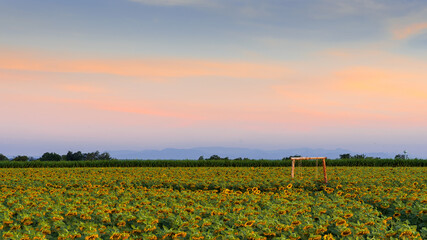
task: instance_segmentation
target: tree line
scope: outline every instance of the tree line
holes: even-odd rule
[[[57,153],[53,152],[48,152],[44,153],[41,157],[37,159],[23,155],[19,155],[11,159],[8,158],[4,155],[0,153],[0,161],[15,161],[19,162],[34,161],[82,161],[105,160],[112,160],[112,159],[109,153],[107,152],[100,153],[99,151],[84,153],[80,151],[75,152],[69,151],[66,155],[61,155]]]
[[[26,156],[21,155],[17,156],[12,159],[9,159],[4,155],[0,153],[0,161],[17,161],[21,162],[30,161],[82,161],[105,160],[113,160],[108,152],[101,153],[98,151],[86,153],[82,153],[81,151],[76,152],[68,151],[67,155],[60,155],[56,153],[52,152],[48,152],[44,153],[41,157],[37,159]],[[339,159],[346,160],[354,159],[359,160],[378,160],[381,158],[375,157],[368,157],[364,154],[360,154],[352,155],[347,153],[345,154],[341,154]],[[213,155],[208,158],[204,158],[204,156],[199,156],[198,160],[224,160],[247,161],[251,159],[247,158],[240,158],[230,159],[227,157],[221,157],[217,155]],[[394,159],[397,160],[405,160],[409,159],[405,151],[404,154],[397,154]],[[289,160],[293,157],[302,157],[299,155],[292,155],[294,156],[285,157],[281,160]]]
[[[344,160],[352,159],[361,160],[378,160],[382,158],[377,157],[369,157],[364,154],[360,154],[352,155],[348,153],[344,154],[341,154],[339,158],[339,159]],[[208,158],[204,158],[204,156],[200,156],[197,160],[238,160],[242,161],[251,160],[248,158],[241,158],[241,157],[233,159],[229,159],[228,157],[221,157],[217,155],[212,155],[212,156]],[[405,160],[409,159],[405,151],[405,154],[397,154],[394,159],[399,160]],[[291,158],[296,157],[301,157],[301,155],[293,155],[286,157],[282,158],[283,162],[285,160],[291,160]]]
[[[375,160],[381,159],[378,157],[368,157],[364,154],[357,154],[352,156],[351,154],[347,153],[346,154],[342,154],[340,155],[340,159],[377,159]],[[407,156],[406,151],[404,151],[404,154],[399,154],[395,155],[394,159],[397,160],[405,160],[409,159],[408,154]]]

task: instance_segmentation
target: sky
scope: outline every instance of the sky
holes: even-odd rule
[[[406,150],[410,157],[427,158],[427,2],[423,0],[217,0],[0,0],[0,153],[7,155],[40,155],[45,152],[132,150],[216,146],[267,149],[281,149],[302,147],[331,149],[343,148],[358,152],[386,152],[398,154]]]

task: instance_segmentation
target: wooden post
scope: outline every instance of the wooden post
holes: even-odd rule
[[[323,168],[324,178],[324,182],[327,183],[326,163],[326,158],[327,157],[293,157],[291,158],[292,162],[292,168],[291,177],[294,178],[295,166],[295,160],[305,160],[322,159],[323,161]]]
[[[323,165],[324,179],[325,183],[327,183],[327,179],[326,166],[326,158],[323,158]]]
[[[295,161],[296,160],[292,159],[292,168],[291,177],[294,178],[294,173],[295,165]]]

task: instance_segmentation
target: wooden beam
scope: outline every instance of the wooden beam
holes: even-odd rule
[[[327,183],[326,163],[326,157],[291,157],[292,163],[292,168],[291,177],[294,178],[295,166],[295,160],[312,160],[321,159],[323,162],[323,168],[324,178],[324,182]]]
[[[292,160],[309,160],[322,159],[326,159],[326,157],[291,157]]]

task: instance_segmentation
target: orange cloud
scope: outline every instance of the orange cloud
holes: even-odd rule
[[[408,38],[412,36],[420,33],[427,29],[427,22],[421,22],[419,23],[415,23],[399,28],[392,30],[394,38],[399,40]]]
[[[348,92],[357,92],[374,94],[378,97],[383,97],[405,99],[420,99],[427,100],[427,84],[421,79],[427,79],[427,72],[411,72],[395,70],[386,70],[363,67],[359,67],[357,68],[351,68],[336,73],[337,81],[335,86],[337,90],[344,90]]]
[[[265,64],[238,62],[223,62],[163,59],[147,60],[79,60],[63,57],[56,62],[54,57],[43,55],[37,62],[37,54],[16,53],[15,55],[0,56],[0,93],[14,92],[15,95],[48,96],[51,100],[44,103],[59,106],[69,103],[77,113],[84,108],[103,115],[116,117],[124,121],[134,121],[147,120],[148,125],[161,121],[174,127],[189,125],[206,129],[226,127],[262,132],[321,130],[325,127],[341,126],[398,127],[404,124],[424,127],[427,121],[427,114],[420,110],[426,107],[427,73],[422,64],[396,57],[391,62],[388,55],[372,52],[376,62],[384,64],[370,64],[360,65],[367,57],[361,53],[361,61],[354,63],[336,64],[343,62],[340,56],[352,59],[355,52],[346,53],[345,49],[334,53],[340,58],[324,59],[325,65],[317,60],[313,62],[307,61],[300,65],[301,72],[290,77],[288,70],[279,64]],[[169,79],[188,78],[178,82],[151,82],[133,81],[123,82],[124,76],[145,76],[149,79]],[[213,76],[220,76],[240,79],[231,81]],[[212,76],[204,81],[199,81],[197,76]],[[284,79],[284,81],[258,81],[269,78],[274,79]],[[84,74],[66,74],[70,72],[80,72]],[[171,69],[162,73],[161,68]],[[111,76],[100,75],[92,73],[110,74]],[[33,100],[27,98],[30,107]],[[113,63],[122,64],[116,68]],[[132,123],[140,127],[144,124]],[[271,95],[271,86],[275,94]],[[248,77],[256,80],[247,81]],[[10,79],[6,83],[3,79]],[[54,91],[60,89],[66,91]],[[84,114],[73,114],[79,116]]]
[[[304,123],[314,125],[320,124],[326,126],[330,125],[349,126],[355,125],[372,126],[388,126],[399,127],[407,125],[416,126],[426,126],[427,114],[421,110],[427,106],[427,83],[422,79],[427,79],[427,71],[411,71],[400,69],[384,69],[369,67],[351,67],[320,76],[316,76],[316,80],[310,84],[302,83],[296,83],[284,85],[277,85],[272,88],[282,101],[286,101],[288,110],[304,118],[315,119]]]
[[[131,114],[152,116],[182,120],[188,122],[188,121],[192,122],[204,119],[204,117],[199,115],[191,111],[181,111],[178,109],[173,110],[164,108],[162,103],[157,103],[145,104],[136,102],[122,101],[101,101],[91,101],[90,104],[95,108],[100,110]]]
[[[351,60],[365,58],[379,57],[385,54],[379,50],[375,49],[355,49],[335,48],[330,48],[319,52],[320,56],[321,57],[325,56],[327,57],[331,57],[340,59]]]
[[[87,93],[92,94],[101,93],[105,93],[106,91],[106,90],[100,87],[91,86],[86,84],[66,84],[61,86],[62,89],[70,92],[81,93]]]
[[[160,119],[167,119],[176,120],[182,122],[195,121],[203,118],[194,113],[181,111],[178,109],[173,110],[165,108],[163,103],[144,102],[132,101],[126,101],[109,98],[87,99],[81,99],[50,96],[42,96],[32,95],[18,96],[11,94],[5,94],[0,97],[6,98],[12,104],[17,102],[38,103],[49,105],[49,104],[59,106],[66,104],[70,104],[78,107],[79,108],[85,108],[107,112],[126,113],[143,116],[154,117]]]
[[[0,68],[27,71],[58,72],[108,74],[123,76],[132,76],[150,79],[173,79],[189,77],[207,77],[211,76],[220,77],[239,78],[262,79],[280,79],[288,75],[290,71],[287,67],[282,64],[276,63],[264,63],[237,61],[218,61],[187,59],[77,59],[61,57],[53,57],[47,55],[21,52],[7,51],[3,51],[0,60]]]

